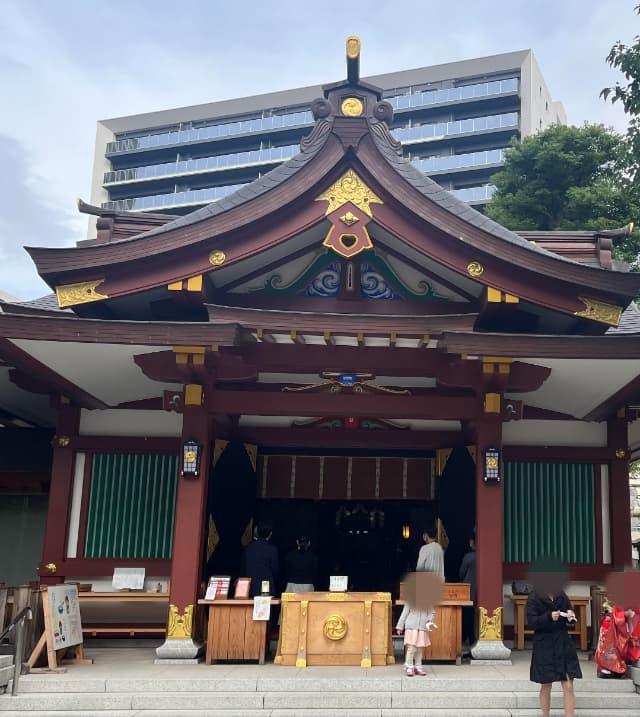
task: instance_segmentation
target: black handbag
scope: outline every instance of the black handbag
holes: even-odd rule
[[[524,581],[517,580],[512,582],[512,593],[515,595],[528,595],[534,591],[532,585]]]

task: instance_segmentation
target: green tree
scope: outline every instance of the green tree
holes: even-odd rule
[[[600,94],[605,100],[610,99],[612,103],[621,102],[625,112],[630,117],[624,145],[624,152],[621,157],[623,164],[631,180],[640,181],[640,35],[635,35],[632,45],[628,46],[619,41],[614,44],[606,59],[610,66],[620,71],[626,80],[626,84],[617,83],[612,87],[603,89]],[[640,5],[636,5],[635,12],[640,15]]]
[[[497,189],[485,212],[492,218],[513,230],[606,229],[619,227],[640,219],[640,203],[631,183],[620,168],[620,157],[624,150],[622,139],[618,134],[600,125],[585,124],[581,127],[555,125],[520,142],[514,141],[506,153],[504,168],[492,178]],[[615,249],[617,257],[634,264],[640,249],[640,232],[635,232],[631,237],[618,240]]]

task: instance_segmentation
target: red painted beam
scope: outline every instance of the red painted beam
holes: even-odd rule
[[[631,565],[632,546],[631,540],[630,492],[629,473],[628,424],[625,418],[615,418],[608,421],[607,430],[608,446],[612,454],[609,471],[610,487],[611,543],[612,553],[612,567],[620,569]]]
[[[447,420],[470,420],[476,415],[477,401],[475,397],[459,396],[412,396],[352,394],[308,394],[276,392],[216,390],[213,396],[209,410],[216,414],[221,414],[324,417],[329,415],[366,417]]]
[[[475,355],[495,355],[513,357],[560,358],[590,358],[611,359],[640,358],[640,335],[566,336],[519,334],[477,333],[453,333],[445,332],[438,347],[450,353],[459,354],[465,353]]]
[[[233,383],[256,382],[259,373],[280,373],[309,374],[310,385],[322,371],[353,371],[388,376],[434,377],[438,386],[456,389],[477,389],[483,377],[481,361],[467,361],[430,349],[411,349],[376,347],[358,347],[288,344],[254,343],[237,352],[221,350],[218,354],[207,354],[206,368],[213,372],[217,383]],[[135,355],[134,361],[151,380],[174,382],[182,382],[184,377],[172,351]],[[500,376],[506,390],[521,392],[533,391],[539,388],[552,372],[549,368],[517,361],[511,364],[509,375]]]
[[[73,447],[78,450],[101,452],[130,452],[173,453],[177,454],[180,450],[181,443],[179,437],[111,436],[100,436],[83,435],[73,438]],[[144,431],[144,426],[139,430]]]
[[[296,345],[261,343],[253,343],[243,347],[241,352],[222,349],[218,360],[221,376],[228,366],[233,367],[239,359],[266,373],[284,373],[289,372],[318,374],[324,371],[372,373],[376,375],[411,376],[432,377],[447,363],[448,357],[437,350],[406,348]]]
[[[72,577],[81,577],[112,576],[115,567],[144,567],[148,577],[166,577],[170,575],[171,565],[171,560],[157,559],[125,559],[121,558],[107,559],[76,558],[62,560],[57,566],[60,574]]]
[[[463,440],[461,432],[451,431],[377,430],[358,429],[354,430],[338,430],[297,427],[291,428],[262,428],[242,427],[237,434],[238,438],[244,442],[255,443],[261,447],[304,448],[314,448],[328,450],[333,448],[346,449],[370,449],[374,444],[376,449],[395,450],[431,450],[443,447],[450,447]]]
[[[612,452],[610,448],[593,446],[547,446],[509,445],[503,447],[503,457],[505,461],[524,462],[581,462],[603,463],[610,460]]]

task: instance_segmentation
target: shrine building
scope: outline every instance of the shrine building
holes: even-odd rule
[[[312,107],[315,123],[292,159],[228,196],[183,216],[103,209],[80,203],[81,212],[97,215],[97,237],[65,248],[26,247],[39,274],[55,293],[55,301],[0,302],[0,391],[17,392],[24,402],[51,400],[56,412],[47,520],[39,572],[42,583],[109,581],[115,567],[144,566],[149,583],[168,587],[166,646],[181,644],[173,656],[194,656],[184,647],[197,637],[197,605],[209,574],[241,575],[241,552],[258,520],[270,519],[281,555],[292,548],[297,534],[309,534],[321,565],[321,590],[333,574],[348,575],[353,590],[394,590],[415,557],[425,525],[437,522],[446,553],[447,579],[454,582],[471,533],[477,533],[478,643],[501,641],[511,618],[504,599],[512,580],[525,578],[529,561],[551,552],[568,562],[576,589],[602,581],[607,571],[631,563],[629,459],[640,442],[640,322],[634,300],[640,293],[640,275],[611,260],[612,232],[512,232],[465,204],[412,166],[389,130],[394,110],[377,89],[359,79],[359,40],[348,38],[346,81],[328,85]]]

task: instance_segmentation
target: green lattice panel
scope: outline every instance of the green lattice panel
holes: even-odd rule
[[[506,562],[529,562],[541,555],[556,555],[568,563],[596,563],[596,532],[594,473],[593,465],[588,463],[548,463],[514,462],[505,464],[504,479],[504,554]]]
[[[92,558],[167,559],[171,556],[177,483],[177,456],[168,454],[112,453],[97,453],[93,458],[86,538],[85,557]]]

